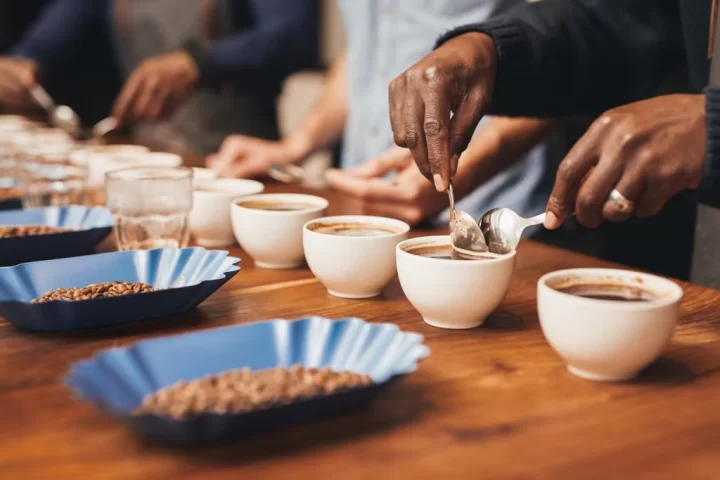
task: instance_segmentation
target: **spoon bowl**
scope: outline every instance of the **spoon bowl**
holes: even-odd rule
[[[454,250],[462,254],[474,256],[486,254],[489,250],[483,234],[480,228],[473,218],[467,213],[455,208],[454,189],[451,181],[447,189],[450,202],[450,222],[449,226],[451,243]]]
[[[523,218],[514,211],[508,208],[497,208],[489,211],[483,215],[478,224],[490,252],[497,254],[505,254],[515,251],[521,239],[523,231],[528,227],[543,223],[545,219],[545,213],[529,218]]]

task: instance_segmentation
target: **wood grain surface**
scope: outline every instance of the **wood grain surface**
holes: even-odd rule
[[[538,325],[535,284],[542,274],[562,268],[613,266],[595,259],[526,241],[520,245],[516,274],[506,299],[484,327],[466,331],[439,330],[424,324],[394,281],[379,299],[347,300],[331,297],[307,269],[276,271],[257,269],[238,247],[231,254],[242,257],[242,272],[191,314],[136,325],[59,335],[41,335],[20,331],[0,319],[0,479],[362,479],[366,478],[571,479],[720,479],[720,297],[716,291],[686,284],[681,323],[663,357],[632,382],[617,384],[592,383],[572,376],[544,340]],[[239,444],[195,449],[174,449],[146,442],[91,406],[74,401],[60,380],[72,362],[87,357],[104,348],[131,343],[145,338],[274,318],[299,318],[310,314],[336,318],[355,316],[374,322],[394,322],[405,330],[422,333],[433,352],[418,371],[394,386],[368,408],[348,416],[262,435]],[[331,213],[358,212],[358,206],[329,192],[320,193],[331,200]],[[270,186],[270,191],[299,191],[296,187]],[[417,230],[414,235],[437,234],[439,230]]]

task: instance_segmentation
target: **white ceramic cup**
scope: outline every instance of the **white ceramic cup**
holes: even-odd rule
[[[389,218],[369,216],[336,216],[323,218],[308,222],[303,229],[303,237],[305,256],[312,272],[328,290],[330,294],[338,297],[358,299],[378,296],[396,275],[395,250],[396,245],[407,238],[410,228],[407,223]],[[338,225],[344,224],[359,224],[387,229],[389,233],[369,236],[338,235],[316,231],[319,226]]]
[[[114,144],[110,145],[95,145],[83,148],[80,148],[72,152],[69,156],[70,163],[78,167],[87,168],[89,161],[90,155],[105,155],[128,154],[136,154],[149,152],[148,148],[140,145],[120,144]]]
[[[607,381],[620,381],[632,378],[657,358],[671,337],[679,317],[679,307],[683,289],[673,282],[653,275],[629,271],[610,269],[573,269],[554,272],[543,276],[538,283],[538,311],[542,330],[549,344],[567,364],[569,371],[576,375],[590,380]],[[555,288],[574,283],[608,283],[625,285],[652,293],[656,300],[632,302],[587,298],[562,292]]]
[[[398,245],[396,250],[398,275],[403,291],[410,302],[428,324],[436,327],[450,329],[469,329],[482,325],[490,314],[499,306],[508,291],[515,268],[515,252],[500,257],[477,260],[458,260],[426,257],[411,253],[410,251],[427,247],[442,247],[451,248],[450,236],[430,236],[408,240]]]
[[[182,158],[178,155],[170,153],[154,152],[130,152],[110,154],[91,154],[88,158],[88,184],[92,189],[103,185],[105,176],[107,173],[128,168],[153,167],[161,167],[172,168],[179,167],[182,163]]]
[[[199,245],[211,248],[218,248],[232,246],[235,242],[231,217],[231,208],[233,201],[245,196],[258,194],[264,191],[264,184],[253,180],[239,179],[196,180],[193,196],[193,208],[190,213],[189,219],[191,232]]]
[[[233,231],[239,244],[255,261],[255,265],[262,268],[277,269],[289,269],[298,267],[304,263],[303,242],[303,225],[309,221],[327,215],[328,200],[316,196],[297,194],[261,194],[245,197],[233,203],[231,209]],[[250,208],[242,205],[251,202],[267,202],[277,204],[297,204],[308,205],[305,209],[284,211]]]

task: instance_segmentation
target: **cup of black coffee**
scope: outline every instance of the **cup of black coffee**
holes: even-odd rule
[[[404,242],[397,246],[396,256],[398,275],[403,290],[409,301],[422,316],[425,322],[436,327],[450,329],[467,329],[481,326],[490,314],[496,309],[506,295],[514,272],[515,260],[515,252],[502,256],[466,257],[454,251],[448,236],[418,237]]]
[[[345,298],[367,298],[380,295],[387,284],[394,278],[396,271],[394,252],[396,245],[408,237],[409,225],[401,221],[389,218],[368,216],[336,216],[309,221],[303,228],[303,238],[305,254],[309,267],[332,295]]]
[[[538,309],[541,327],[548,342],[565,361],[570,372],[583,378],[602,381],[620,381],[632,378],[658,357],[672,335],[678,320],[682,289],[672,281],[649,274],[615,269],[574,269],[555,272],[543,276],[538,283]]]
[[[262,268],[281,269],[295,268],[303,264],[304,259],[303,246],[303,225],[309,221],[326,215],[328,203],[324,198],[310,195],[292,194],[261,194],[244,197],[234,202],[231,213],[234,234],[239,244],[255,261],[255,265]]]

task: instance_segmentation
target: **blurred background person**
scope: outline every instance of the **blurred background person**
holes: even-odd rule
[[[271,164],[297,163],[319,150],[343,140],[338,170],[329,170],[327,178],[331,186],[360,200],[365,213],[390,216],[416,224],[427,217],[434,217],[448,207],[447,196],[438,193],[415,168],[408,150],[394,148],[387,99],[387,86],[394,77],[431,51],[438,36],[459,23],[472,19],[482,21],[520,4],[523,0],[406,0],[401,3],[384,0],[339,0],[347,41],[345,50],[332,64],[320,98],[299,126],[281,141],[267,141],[245,135],[235,135],[228,138],[218,153],[208,158],[208,165],[221,175],[235,177],[264,176]],[[463,170],[457,178],[457,195],[466,197],[458,206],[475,216],[494,206],[509,206],[526,215],[542,212],[551,185],[555,166],[552,160],[562,158],[562,145],[536,144],[552,130],[552,122],[533,119],[497,119],[488,120],[481,125],[466,156],[473,159],[462,162]],[[447,222],[447,211],[440,220]]]
[[[7,57],[0,58],[0,101],[9,104],[33,105],[26,89],[38,80],[46,85],[52,94],[65,84],[114,76],[121,81],[104,83],[112,100],[99,109],[95,95],[95,121],[109,113],[126,126],[132,126],[137,139],[161,148],[206,154],[217,150],[225,137],[233,131],[268,139],[278,138],[275,102],[285,77],[298,69],[314,65],[317,52],[317,4],[311,0],[55,0]]]

